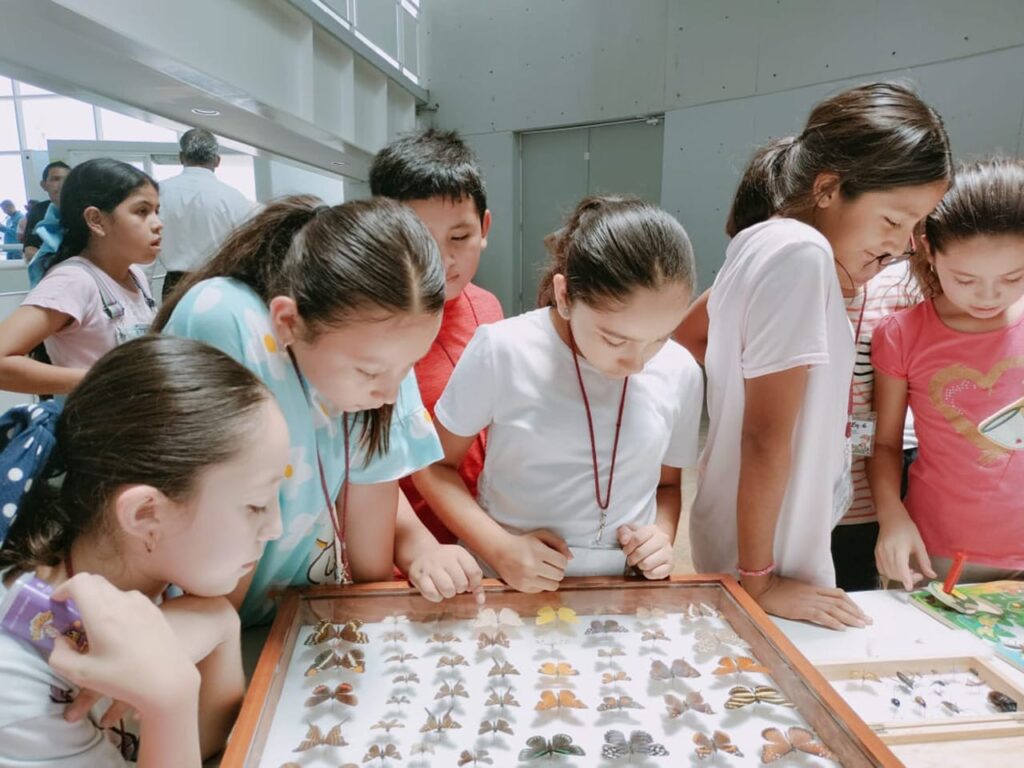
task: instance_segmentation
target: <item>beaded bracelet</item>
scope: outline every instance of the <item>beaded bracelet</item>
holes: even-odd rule
[[[737,566],[738,573],[742,577],[760,577],[768,575],[775,571],[776,565],[774,561],[766,567],[758,570],[747,570]]]

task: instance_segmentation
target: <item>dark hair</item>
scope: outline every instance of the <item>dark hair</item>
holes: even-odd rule
[[[119,488],[129,484],[149,484],[176,501],[188,500],[201,474],[209,467],[232,459],[253,436],[255,411],[273,396],[252,372],[225,354],[198,341],[173,337],[145,336],[116,347],[97,362],[69,396],[57,423],[55,448],[44,474],[35,480],[0,552],[0,567],[13,566],[25,570],[62,561],[76,537],[106,524],[107,507]],[[46,478],[64,472],[59,486]]]
[[[455,131],[443,132],[433,128],[398,138],[376,154],[369,177],[371,193],[401,201],[420,200],[438,197],[453,201],[469,198],[473,200],[478,214],[482,220],[487,209],[485,190],[475,155]]]
[[[71,171],[63,184],[60,200],[60,218],[63,235],[61,245],[53,266],[70,257],[80,254],[87,247],[91,233],[84,217],[85,209],[95,207],[106,213],[110,213],[134,191],[146,185],[158,190],[158,185],[149,175],[126,163],[109,158],[97,158],[83,162]]]
[[[203,128],[194,128],[184,132],[179,141],[181,159],[184,165],[193,166],[210,166],[214,165],[220,153],[218,141],[212,132]]]
[[[313,196],[292,196],[273,202],[233,232],[207,265],[184,279],[162,305],[152,328],[162,330],[183,295],[195,284],[213,277],[231,277],[251,287],[267,304],[275,295],[294,298],[298,311],[313,336],[343,324],[363,312],[440,314],[444,305],[445,275],[436,243],[418,217],[405,206],[384,198],[358,200],[328,208]],[[362,436],[367,457],[386,452],[393,406],[387,405],[364,414]]]
[[[801,135],[777,139],[760,148],[747,166],[735,194],[726,225],[726,232],[731,238],[744,229],[778,214],[789,216],[802,214],[814,207],[813,184],[820,173],[833,172],[839,176],[839,192],[848,200],[867,192],[919,185],[952,177],[952,162],[948,138],[940,116],[907,87],[892,83],[871,83],[843,91],[815,106]]]
[[[43,170],[41,180],[44,182],[48,181],[48,177],[51,169],[58,168],[62,168],[70,171],[71,169],[69,165],[62,161],[54,161],[46,165]]]
[[[928,248],[918,250],[911,262],[911,269],[926,298],[942,294],[941,286],[928,258],[927,252],[937,255],[955,243],[979,236],[1007,236],[1024,238],[1024,162],[1012,158],[997,157],[958,166],[954,183],[935,209],[924,222]]]
[[[686,232],[676,219],[666,212],[638,198],[629,196],[590,196],[577,205],[564,227],[544,239],[553,260],[538,289],[538,306],[551,306],[555,303],[553,283],[555,274],[564,274],[569,297],[595,307],[623,301],[637,288],[656,289],[671,281],[681,281],[692,291],[696,283],[693,250]]]

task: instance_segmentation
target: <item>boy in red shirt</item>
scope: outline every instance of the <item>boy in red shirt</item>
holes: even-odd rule
[[[501,305],[494,295],[472,283],[491,224],[491,214],[487,207],[485,190],[475,157],[457,133],[428,130],[396,139],[376,155],[370,173],[371,194],[400,200],[416,212],[436,240],[446,269],[446,301],[441,328],[429,352],[414,367],[424,404],[431,414],[465,348],[478,326],[504,319]],[[455,543],[455,537],[438,519],[416,490],[411,478],[401,480],[401,488],[419,517],[441,543]],[[471,493],[476,496],[478,478],[484,463],[486,433],[481,431],[458,470]]]

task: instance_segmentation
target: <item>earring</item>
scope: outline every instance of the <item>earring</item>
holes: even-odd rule
[[[563,319],[568,320],[570,316],[568,308],[564,307],[558,307],[558,313]]]
[[[155,546],[152,541],[147,540],[145,543],[145,547],[148,554],[152,554],[153,550],[154,550]]]

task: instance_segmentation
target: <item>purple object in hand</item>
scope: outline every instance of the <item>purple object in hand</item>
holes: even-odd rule
[[[11,586],[0,607],[0,629],[33,645],[47,659],[54,648],[54,639],[61,635],[69,637],[83,652],[88,646],[79,613],[72,601],[60,602],[51,600],[53,588],[45,582],[29,574],[23,574]]]

